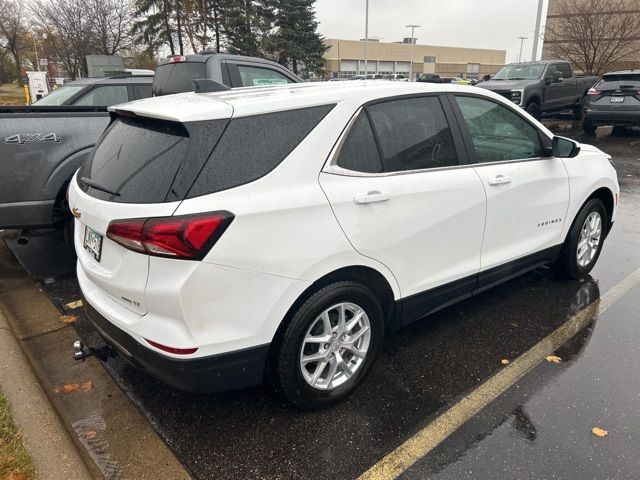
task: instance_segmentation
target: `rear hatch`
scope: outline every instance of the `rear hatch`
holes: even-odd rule
[[[121,305],[141,315],[147,312],[145,292],[149,267],[149,256],[126,248],[109,238],[107,232],[110,222],[117,220],[171,216],[184,198],[228,123],[228,118],[186,123],[150,118],[133,114],[129,116],[114,115],[112,122],[97,145],[91,159],[78,171],[76,192],[70,199],[77,219],[75,239],[78,256],[83,271],[92,282]],[[228,108],[227,114],[231,117],[231,107],[218,101],[221,110]]]
[[[640,111],[640,72],[636,73],[614,74],[605,75],[589,92],[590,106],[596,110],[636,111]]]

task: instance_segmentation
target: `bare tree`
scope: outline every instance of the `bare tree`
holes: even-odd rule
[[[34,0],[31,5],[31,11],[35,22],[47,35],[47,41],[71,78],[75,79],[80,74],[87,75],[85,56],[94,52],[93,45],[94,36],[87,3],[83,0]]]
[[[549,19],[544,37],[546,49],[555,57],[572,62],[578,68],[588,75],[599,75],[626,62],[637,61],[640,54],[640,12],[635,1],[625,0],[559,0],[553,14]]]
[[[93,36],[93,41],[94,53],[105,55],[115,55],[123,51],[130,49],[132,45],[130,34],[133,22],[133,6],[131,0],[87,0],[88,12],[88,18]]]
[[[23,52],[26,48],[26,39],[28,30],[24,21],[24,11],[14,0],[0,0],[0,57],[4,57],[8,52],[12,56],[14,61],[16,70],[15,75],[19,79],[21,75],[22,60]]]

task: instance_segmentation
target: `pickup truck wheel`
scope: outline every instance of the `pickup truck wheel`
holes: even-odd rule
[[[541,113],[539,104],[537,102],[533,101],[527,105],[526,110],[530,115],[537,119],[541,119]]]
[[[583,128],[584,132],[590,135],[594,135],[597,129],[597,126],[590,122],[584,120],[583,124]]]
[[[359,386],[371,369],[381,348],[384,334],[383,311],[373,292],[363,285],[350,281],[341,281],[329,285],[317,291],[300,306],[287,326],[274,359],[274,371],[272,377],[278,390],[293,404],[302,408],[315,408],[327,406],[338,402],[352,393]]]
[[[554,267],[557,272],[564,276],[575,279],[580,279],[587,275],[594,267],[600,255],[606,233],[608,218],[605,206],[600,199],[594,198],[586,203],[579,212],[570,230],[559,257]]]
[[[576,120],[581,120],[583,117],[583,113],[586,97],[581,99],[580,103],[573,108],[573,118]]]

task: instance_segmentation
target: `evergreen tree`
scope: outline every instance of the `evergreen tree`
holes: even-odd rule
[[[227,41],[227,49],[229,53],[242,55],[270,57],[275,17],[275,0],[228,0],[227,4],[224,9],[224,31]]]
[[[275,24],[277,31],[275,35],[275,45],[279,53],[279,62],[291,69],[294,73],[306,76],[312,73],[320,75],[324,70],[324,64],[323,55],[327,48],[317,30],[318,23],[315,18],[314,0],[277,0]]]

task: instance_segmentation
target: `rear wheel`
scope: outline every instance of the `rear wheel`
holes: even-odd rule
[[[533,101],[528,104],[526,108],[527,113],[528,113],[532,116],[537,119],[541,119],[541,111],[540,106],[537,102]]]
[[[585,204],[578,214],[570,230],[556,265],[556,270],[560,273],[574,279],[579,279],[585,276],[593,269],[600,255],[606,233],[608,218],[606,209],[601,199],[592,199]]]
[[[362,285],[351,281],[344,281],[329,285],[316,292],[297,310],[287,327],[275,359],[274,379],[283,395],[295,405],[304,408],[318,408],[336,403],[351,394],[361,383],[369,372],[381,348],[384,332],[383,311],[373,292]]]
[[[579,104],[574,106],[573,111],[573,118],[576,120],[581,120],[583,116],[583,112],[586,99],[586,97],[582,98]]]
[[[595,133],[597,129],[597,126],[592,123],[588,121],[583,121],[583,128],[584,132],[590,135],[596,134]]]

